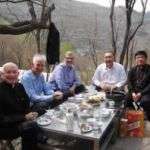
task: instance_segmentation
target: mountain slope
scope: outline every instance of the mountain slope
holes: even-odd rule
[[[111,38],[109,17],[110,9],[94,4],[88,3],[83,3],[78,1],[68,0],[52,0],[55,4],[56,8],[52,14],[52,18],[53,22],[55,22],[61,34],[61,37],[62,41],[68,41],[72,43],[76,48],[84,51],[85,50],[89,49],[91,45],[89,43],[94,41],[94,44],[97,50],[100,50],[111,49],[111,41],[110,43]],[[150,35],[150,30],[149,32],[150,24],[150,13],[147,13],[145,17],[145,22],[143,26],[137,34],[136,39],[136,45],[135,49],[142,49],[149,48],[150,46],[150,41],[149,43]],[[125,12],[123,7],[117,7],[116,10],[116,16],[117,26],[118,32],[120,36],[118,37],[119,41],[118,48],[121,49],[122,47],[123,37],[125,26],[125,16],[124,12]],[[14,11],[12,12],[18,15],[19,13],[19,18],[22,19],[30,19],[30,17],[27,10],[27,6],[23,4],[22,4],[18,6],[12,5],[8,6]],[[9,11],[7,11],[6,6],[2,5],[0,7],[0,14],[10,19],[10,20],[14,20],[15,18],[11,16]],[[134,12],[132,19],[134,23],[134,27],[136,24],[140,15],[138,12]],[[35,11],[39,12],[40,7],[37,7]]]

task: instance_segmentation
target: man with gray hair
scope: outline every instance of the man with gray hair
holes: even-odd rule
[[[63,95],[62,92],[57,91],[55,92],[49,88],[46,82],[45,81],[44,77],[42,73],[44,69],[45,65],[46,59],[45,55],[40,54],[36,54],[35,56],[34,54],[32,65],[30,70],[24,73],[21,79],[21,83],[22,83],[30,99],[32,105],[32,109],[35,110],[41,114],[43,114],[47,108],[48,109],[51,106],[52,102],[54,103],[59,101],[62,100]]]

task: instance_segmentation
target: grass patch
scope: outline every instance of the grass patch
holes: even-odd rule
[[[0,16],[0,24],[3,25],[8,25],[9,23],[7,20]]]

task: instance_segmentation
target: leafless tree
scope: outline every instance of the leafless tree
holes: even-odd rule
[[[1,39],[0,46],[0,64],[3,64],[5,59],[5,53],[7,46],[7,44],[2,40]]]
[[[131,43],[130,49],[129,52],[130,50],[129,57],[128,61],[126,61],[126,69],[128,65],[130,69],[131,68],[133,63],[134,51],[136,44],[136,42],[134,38]]]
[[[95,67],[95,69],[96,69],[98,65],[98,61],[96,49],[96,40],[94,39],[89,39],[89,55]]]
[[[117,41],[115,29],[114,22],[114,14],[115,4],[115,0],[112,0],[111,8],[110,13],[110,17],[111,31],[111,37],[112,35],[111,39],[112,43],[111,41],[113,49],[114,51],[115,56],[116,54],[117,49],[116,45]]]
[[[126,13],[125,11],[126,19],[125,32],[124,36],[122,50],[121,48],[120,60],[119,60],[121,64],[123,64],[125,63],[125,55],[128,55],[129,51],[129,48],[131,43],[140,27],[142,26],[144,19],[145,12],[148,0],[140,0],[142,8],[141,17],[136,27],[133,27],[132,15],[133,15],[135,3],[136,3],[136,0],[125,0],[125,7]],[[117,46],[116,48],[117,38],[117,34],[115,29],[116,29],[114,24],[115,24],[114,16],[115,12],[115,4],[116,0],[112,0],[111,6],[110,17],[110,22],[112,37],[112,46],[114,50],[114,52],[117,52]],[[128,57],[128,56],[126,57],[127,59]]]
[[[14,57],[19,68],[21,68],[23,65],[23,58],[24,56],[22,50],[22,45],[19,43],[14,43],[12,47],[11,48],[13,52]]]
[[[88,39],[89,51],[89,55],[94,65],[95,69],[97,68],[98,64],[97,49],[97,48],[98,34],[97,36],[98,32],[98,28],[97,17],[97,13],[93,14],[95,15],[94,19],[95,25],[94,26],[94,30],[91,36],[90,35]]]
[[[30,13],[31,19],[32,20],[26,20],[22,21],[18,20],[17,15],[16,17],[18,21],[11,24],[4,25],[0,25],[0,34],[8,34],[17,35],[27,33],[34,31],[34,35],[36,40],[37,45],[37,49],[39,53],[40,51],[41,44],[40,41],[41,29],[48,29],[50,25],[51,21],[51,13],[55,8],[54,4],[49,4],[50,0],[0,0],[0,3],[15,3],[16,5],[20,3],[26,3],[28,8],[28,12]],[[37,14],[36,15],[35,7],[35,5],[37,5],[41,7],[41,14],[39,18]],[[13,15],[15,14],[11,11]]]
[[[65,41],[66,39],[68,42],[70,38],[68,37],[67,32],[67,27],[66,27],[64,22],[60,17],[60,27],[61,35],[60,40],[63,41],[64,40]]]

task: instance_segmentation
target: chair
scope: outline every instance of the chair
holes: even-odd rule
[[[19,136],[19,138],[8,140],[10,139],[5,140],[7,139],[1,139],[0,142],[0,150],[15,150],[17,146],[17,150],[21,149],[21,144],[20,146],[21,141],[20,143],[21,139]]]
[[[15,150],[14,146],[13,145],[11,140],[0,140],[0,149],[3,150]]]

